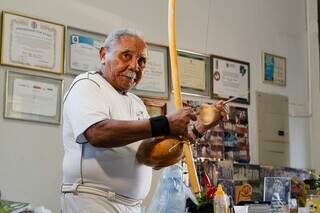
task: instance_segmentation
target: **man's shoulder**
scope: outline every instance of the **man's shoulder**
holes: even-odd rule
[[[103,83],[100,76],[97,72],[93,71],[90,71],[83,73],[76,76],[73,80],[69,87],[69,90],[76,88],[79,89],[88,89],[92,88],[99,89],[102,87]]]
[[[94,83],[98,86],[100,87],[101,81],[100,83],[99,74],[97,72],[93,71],[89,71],[84,73],[77,75],[79,76],[76,76],[72,83],[73,84],[74,84],[81,81],[83,82],[87,82],[91,83],[90,82]]]
[[[86,72],[84,73],[79,75],[75,77],[73,81],[65,94],[64,99],[64,103],[71,92],[72,93],[74,94],[74,90],[81,93],[85,92],[89,92],[93,90],[94,89],[99,89],[101,84],[97,76],[96,72]]]

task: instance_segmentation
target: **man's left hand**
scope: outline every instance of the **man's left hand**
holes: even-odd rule
[[[203,124],[206,128],[206,130],[211,128],[215,126],[221,122],[221,121],[225,121],[228,120],[229,107],[226,103],[225,105],[223,100],[221,100],[214,104],[214,106],[216,110],[214,110],[215,115],[214,116],[219,119],[212,120],[214,121],[212,123],[206,124],[201,121],[201,119],[198,119],[199,122],[202,122],[202,126]]]

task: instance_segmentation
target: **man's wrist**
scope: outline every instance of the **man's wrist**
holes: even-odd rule
[[[206,125],[205,125],[201,122],[196,122],[195,125],[198,131],[202,134],[204,134],[210,127]]]
[[[193,134],[198,138],[204,137],[203,136],[205,131],[206,131],[205,126],[198,122],[197,122],[192,125],[192,129],[191,129]]]
[[[202,138],[203,134],[200,133],[196,128],[195,124],[193,124],[192,128],[192,132],[196,138]]]

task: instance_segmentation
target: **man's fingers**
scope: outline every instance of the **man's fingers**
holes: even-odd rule
[[[219,105],[224,105],[224,101],[222,100],[220,100],[216,103]]]
[[[225,113],[229,113],[230,109],[229,105],[227,104],[223,106],[223,109]]]
[[[192,120],[194,121],[197,120],[197,116],[195,112],[191,112],[193,113],[188,114],[188,117]]]
[[[224,103],[221,99],[221,101],[218,101],[215,106],[216,106],[217,109],[221,111],[222,110],[224,109]]]
[[[185,107],[187,108],[184,108],[186,113],[186,117],[187,116],[192,120],[196,120],[197,118],[195,111],[190,107]]]
[[[197,121],[197,117],[196,113],[192,112],[193,113],[186,114],[184,119],[185,119],[188,124],[190,121],[191,120],[195,121],[196,119]]]
[[[188,112],[192,111],[192,108],[191,107],[185,107],[182,109],[186,112]]]

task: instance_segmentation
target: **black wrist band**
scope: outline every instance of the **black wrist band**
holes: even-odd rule
[[[152,117],[149,119],[150,121],[152,136],[153,137],[168,135],[170,135],[170,128],[168,120],[166,116],[162,116],[162,115],[160,116]]]
[[[192,131],[194,135],[198,138],[202,138],[203,136],[203,134],[202,134],[196,129],[195,124],[193,124]]]

